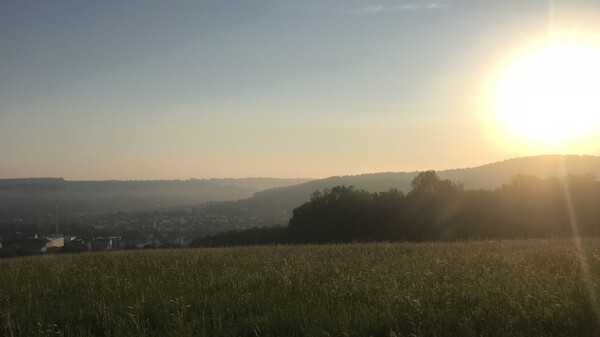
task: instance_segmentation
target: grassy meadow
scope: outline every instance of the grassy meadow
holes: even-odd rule
[[[0,260],[0,336],[453,336],[598,336],[599,329],[597,312],[600,275],[600,239],[590,238],[582,241],[583,250],[577,249],[573,239],[481,241],[450,243],[387,243],[305,246],[279,246],[197,249],[128,251],[69,255],[49,255]]]

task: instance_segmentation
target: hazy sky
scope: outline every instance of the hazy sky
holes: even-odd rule
[[[2,1],[0,5],[0,177],[63,177],[67,179],[159,179],[266,176],[275,177],[318,177],[373,172],[466,167],[533,153],[498,143],[485,124],[489,83],[508,58],[523,45],[543,38],[553,29],[599,33],[599,1],[496,1],[361,0],[121,1]],[[571,151],[598,155],[598,147]]]

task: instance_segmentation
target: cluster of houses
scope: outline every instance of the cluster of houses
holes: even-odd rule
[[[36,236],[30,238],[6,240],[0,244],[0,249],[6,252],[18,252],[27,254],[38,253],[45,253],[45,252],[59,249],[65,246],[65,243],[70,246],[74,242],[78,242],[75,237],[63,236],[40,237]]]
[[[103,233],[101,237],[97,237],[91,240],[82,240],[81,236],[90,238],[90,231],[80,232],[70,232],[77,236],[71,236],[59,234],[58,219],[56,233],[48,236],[37,236],[26,238],[18,231],[11,233],[4,233],[10,237],[0,237],[0,256],[5,255],[12,256],[59,251],[64,252],[107,251],[134,248],[157,247],[162,244],[167,245],[187,246],[195,238],[210,235],[225,231],[248,228],[254,226],[261,226],[269,221],[254,215],[234,215],[223,213],[213,213],[203,208],[193,209],[186,208],[161,211],[144,214],[136,214],[100,215],[90,219],[84,218],[93,229],[92,233]],[[25,221],[21,217],[12,221],[20,225]],[[23,231],[30,233],[34,231]]]
[[[36,236],[29,238],[16,239],[0,241],[0,251],[17,254],[30,254],[43,253],[63,250],[64,251],[107,251],[124,249],[129,247],[142,248],[149,245],[153,245],[157,246],[159,244],[158,240],[149,239],[143,242],[129,243],[123,240],[120,236],[98,237],[90,241],[86,242],[74,236],[67,236],[60,234],[54,236],[40,237]]]

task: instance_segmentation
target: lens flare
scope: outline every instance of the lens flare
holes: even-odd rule
[[[561,160],[561,167],[562,175],[565,176],[563,183],[563,188],[565,199],[565,201],[569,215],[569,219],[574,243],[578,256],[580,270],[585,290],[592,306],[592,308],[596,316],[597,323],[600,328],[600,306],[595,288],[595,286],[587,259],[585,250],[582,244],[576,212],[570,192],[569,179],[567,175],[567,169],[564,157]]]

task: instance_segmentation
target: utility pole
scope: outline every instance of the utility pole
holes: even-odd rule
[[[56,208],[56,236],[58,239],[59,233],[59,219],[58,210],[58,206],[54,207]]]

